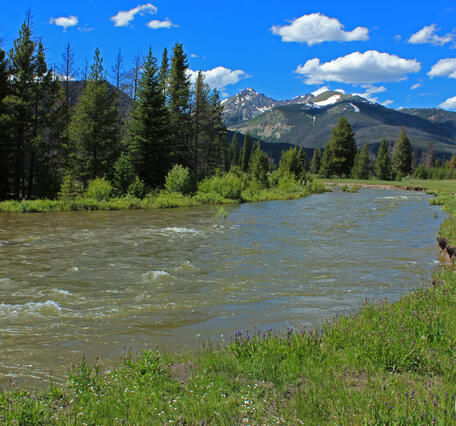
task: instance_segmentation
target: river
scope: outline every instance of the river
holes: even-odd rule
[[[429,206],[429,196],[422,193],[362,188],[357,194],[344,193],[339,190],[298,200],[245,204],[226,207],[227,217],[218,216],[215,208],[0,215],[0,238],[14,241],[13,245],[0,246],[0,387],[31,386],[64,379],[66,368],[84,355],[91,360],[98,356],[106,360],[115,360],[129,350],[158,348],[167,351],[189,351],[206,341],[225,343],[238,330],[304,328],[313,328],[332,315],[355,312],[365,300],[395,299],[429,279],[438,262],[438,251],[435,238],[443,217],[438,207]]]

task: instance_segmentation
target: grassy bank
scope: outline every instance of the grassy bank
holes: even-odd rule
[[[325,183],[336,185],[353,185],[355,184],[365,186],[375,186],[398,187],[398,189],[404,188],[406,187],[423,189],[428,191],[456,193],[456,180],[437,180],[405,179],[401,181],[385,181],[373,179],[368,180],[346,179],[324,179]]]
[[[276,200],[286,200],[302,198],[314,193],[320,193],[326,190],[324,185],[316,180],[305,185],[295,181],[292,185],[277,186],[269,188],[253,188],[245,187],[235,196],[228,197],[221,193],[214,191],[203,192],[199,191],[194,195],[184,195],[179,192],[169,192],[164,190],[159,192],[152,192],[142,199],[132,196],[127,196],[119,198],[97,199],[84,196],[61,200],[46,200],[48,199],[18,201],[14,200],[0,202],[0,213],[31,213],[59,211],[81,211],[104,210],[143,209],[189,207],[208,205],[217,205]]]
[[[165,355],[153,351],[125,358],[113,371],[105,371],[102,365],[89,365],[84,361],[69,371],[67,384],[62,388],[51,388],[35,395],[27,392],[4,393],[0,395],[0,423],[9,424],[160,424],[169,423],[192,424],[456,424],[456,315],[456,274],[453,266],[445,265],[435,275],[433,281],[393,303],[365,304],[357,315],[332,319],[313,332],[304,334],[290,330],[284,334],[252,332],[248,335],[237,333],[227,348],[207,347],[195,354]],[[441,195],[440,200],[451,215],[455,214],[453,197]],[[442,227],[441,233],[456,239],[456,229],[448,224],[452,221],[451,216]]]

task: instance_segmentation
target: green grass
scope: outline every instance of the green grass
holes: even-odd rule
[[[0,394],[0,424],[166,424],[316,424],[321,425],[400,424],[456,424],[456,273],[453,265],[444,265],[436,272],[433,280],[395,302],[366,303],[356,315],[334,318],[312,332],[303,333],[290,330],[286,333],[252,331],[250,335],[237,332],[227,347],[214,347],[209,344],[195,353],[167,355],[156,352],[145,352],[128,356],[113,370],[105,370],[102,365],[89,365],[84,359],[69,371],[67,384],[61,388],[52,387],[39,393],[17,392]],[[443,206],[451,215],[442,226],[441,233],[456,239],[454,196],[444,196],[441,192]]]
[[[331,184],[351,184],[374,185],[401,187],[421,188],[432,191],[456,193],[456,180],[433,180],[405,179],[401,181],[384,181],[373,179],[368,180],[346,179],[324,179],[324,182]]]
[[[317,180],[307,185],[296,183],[292,188],[246,189],[235,199],[225,197],[214,191],[210,192],[198,192],[192,196],[174,192],[161,191],[151,193],[142,200],[131,196],[127,196],[120,198],[112,198],[108,200],[98,200],[91,198],[82,197],[64,200],[28,200],[18,201],[12,200],[0,202],[0,213],[30,213],[60,211],[118,210],[129,209],[142,209],[192,207],[206,205],[212,205],[235,204],[243,202],[250,202],[276,200],[286,200],[305,197],[313,193],[319,193],[325,191],[325,186]]]

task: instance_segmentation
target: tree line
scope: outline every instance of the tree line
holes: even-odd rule
[[[341,117],[332,131],[331,137],[323,151],[319,148],[315,149],[310,165],[311,173],[324,178],[341,177],[351,177],[357,179],[368,179],[372,177],[382,180],[400,180],[404,177],[411,175],[421,179],[455,178],[456,158],[453,154],[452,159],[444,163],[440,160],[436,160],[433,144],[429,142],[426,149],[422,154],[421,159],[418,158],[418,149],[412,149],[410,141],[404,129],[402,129],[398,138],[394,145],[389,144],[383,139],[377,152],[376,156],[368,150],[367,144],[358,149],[355,139],[355,135],[349,122],[345,117]]]
[[[182,45],[178,43],[174,46],[170,58],[165,48],[159,65],[150,48],[147,55],[137,60],[133,105],[126,121],[120,119],[118,94],[108,83],[100,50],[96,49],[91,66],[85,69],[85,86],[75,105],[70,105],[70,83],[75,56],[68,45],[64,55],[63,75],[57,76],[56,70],[47,66],[44,45],[33,37],[29,15],[22,26],[11,50],[7,53],[0,49],[0,199],[56,198],[62,184],[86,187],[88,182],[96,178],[105,178],[112,182],[119,196],[125,194],[130,186],[139,181],[149,190],[162,187],[167,173],[176,163],[188,169],[197,180],[214,173],[216,169],[227,170],[231,165],[225,127],[222,116],[223,108],[218,92],[210,89],[204,80],[204,75],[199,71],[195,84],[191,84],[188,72],[188,61]],[[120,68],[118,68],[117,85],[120,86]]]

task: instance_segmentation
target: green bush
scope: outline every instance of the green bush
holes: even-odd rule
[[[146,193],[146,186],[144,182],[137,176],[136,176],[134,182],[130,185],[129,185],[127,193],[131,196],[137,198],[142,199],[145,197]]]
[[[201,193],[210,193],[212,192],[217,194],[224,198],[234,199],[236,200],[240,199],[242,188],[243,190],[243,184],[241,178],[234,173],[229,172],[222,176],[215,176],[207,178],[200,182],[197,190]]]
[[[184,167],[180,165],[175,165],[169,172],[166,178],[165,183],[165,187],[168,192],[173,193],[180,193],[184,195],[192,193],[193,187],[193,182],[188,168]]]
[[[58,198],[63,201],[67,201],[78,197],[83,193],[83,188],[81,184],[76,181],[73,175],[69,173],[65,175],[58,194]]]
[[[99,201],[107,201],[112,197],[113,189],[111,183],[104,178],[95,178],[89,182],[87,189],[85,193],[85,197],[91,199]]]

